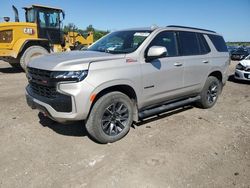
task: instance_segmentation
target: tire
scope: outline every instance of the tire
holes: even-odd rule
[[[131,125],[133,121],[133,104],[130,98],[126,95],[120,92],[111,92],[99,98],[93,106],[85,125],[88,132],[91,137],[98,142],[103,144],[107,143],[111,143],[119,140],[125,136],[129,131]]]
[[[27,67],[30,60],[31,60],[35,57],[39,57],[37,56],[48,54],[48,51],[44,48],[40,46],[31,46],[27,48],[22,55],[20,59],[20,64],[24,71],[27,71]]]
[[[218,97],[221,92],[222,88],[222,84],[220,80],[213,76],[209,76],[207,79],[202,91],[200,94],[201,98],[197,103],[198,106],[204,109],[210,108],[216,104]]]

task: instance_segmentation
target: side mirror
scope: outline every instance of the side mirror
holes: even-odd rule
[[[146,61],[148,62],[158,58],[165,57],[168,55],[166,47],[160,46],[154,46],[150,47],[146,56]]]

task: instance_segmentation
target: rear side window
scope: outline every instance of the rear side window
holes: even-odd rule
[[[196,55],[200,54],[200,49],[198,41],[196,34],[197,33],[189,32],[179,32],[180,51],[180,55],[186,56],[187,55]]]
[[[226,46],[225,42],[222,36],[214,35],[208,35],[213,44],[217,50],[217,51],[222,52],[228,52],[228,50]]]
[[[210,52],[211,50],[208,44],[207,43],[207,42],[203,34],[199,33],[197,33],[198,41],[199,41],[200,51],[201,54],[206,54]]]

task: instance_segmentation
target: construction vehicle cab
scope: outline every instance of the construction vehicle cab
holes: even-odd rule
[[[62,19],[64,19],[65,15],[62,9],[49,7],[37,5],[33,5],[29,7],[25,7],[25,12],[26,22],[31,23],[36,23],[37,25],[37,34],[38,38],[43,38],[48,40],[52,44],[61,44],[63,43],[63,39],[62,24]]]
[[[24,7],[25,13],[25,18],[26,22],[19,22],[18,10],[13,6],[13,8],[15,15],[15,21],[10,23],[8,18],[5,23],[0,23],[0,58],[6,61],[14,67],[21,66],[25,71],[28,63],[32,58],[52,52],[58,52],[67,51],[72,49],[78,45],[75,45],[84,42],[85,45],[89,45],[93,43],[93,33],[85,40],[80,40],[79,35],[77,34],[72,36],[69,31],[65,36],[62,29],[62,22],[65,16],[64,11],[59,8],[50,7],[38,5],[33,5],[29,7]]]

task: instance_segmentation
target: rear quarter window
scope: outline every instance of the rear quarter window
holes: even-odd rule
[[[222,36],[215,35],[211,35],[212,34],[208,35],[208,36],[212,42],[218,52],[228,52],[228,50],[224,40]]]

